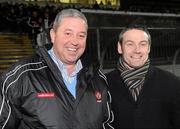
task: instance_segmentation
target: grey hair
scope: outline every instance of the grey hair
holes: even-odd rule
[[[148,30],[145,26],[138,25],[134,24],[136,25],[131,25],[123,29],[119,35],[119,43],[122,44],[123,38],[124,33],[128,31],[129,30],[135,29],[144,31],[147,35],[148,37],[148,41],[151,46],[151,36]]]
[[[52,26],[55,31],[56,31],[63,18],[68,17],[80,18],[85,21],[85,22],[87,26],[87,30],[88,28],[88,23],[86,18],[84,14],[78,10],[74,9],[64,9],[57,14],[55,19],[53,23],[53,26]]]

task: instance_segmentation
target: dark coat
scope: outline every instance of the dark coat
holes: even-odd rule
[[[162,70],[151,66],[148,73],[147,73],[144,85],[136,103],[133,99],[130,92],[123,81],[122,77],[120,75],[120,71],[117,69],[107,74],[106,75],[108,80],[110,91],[112,98],[112,108],[114,115],[114,119],[113,124],[115,128],[120,129],[127,128],[131,129],[148,128],[157,128],[155,129],[164,128],[180,128],[180,80],[172,74],[168,72]]]

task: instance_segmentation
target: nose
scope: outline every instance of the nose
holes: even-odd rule
[[[78,38],[76,36],[72,36],[72,37],[71,41],[74,46],[77,46],[78,44]]]
[[[138,53],[140,52],[140,46],[138,45],[136,45],[135,52]]]

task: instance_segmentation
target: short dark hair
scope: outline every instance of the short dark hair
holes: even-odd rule
[[[145,32],[148,36],[148,41],[151,46],[151,36],[146,26],[135,24],[132,25],[130,25],[124,28],[119,35],[119,43],[121,44],[123,40],[123,34],[129,30],[134,29],[141,30]]]

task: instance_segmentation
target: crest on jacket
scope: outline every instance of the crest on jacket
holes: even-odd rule
[[[95,95],[96,99],[97,102],[101,102],[102,100],[102,95],[99,91],[95,91]]]

